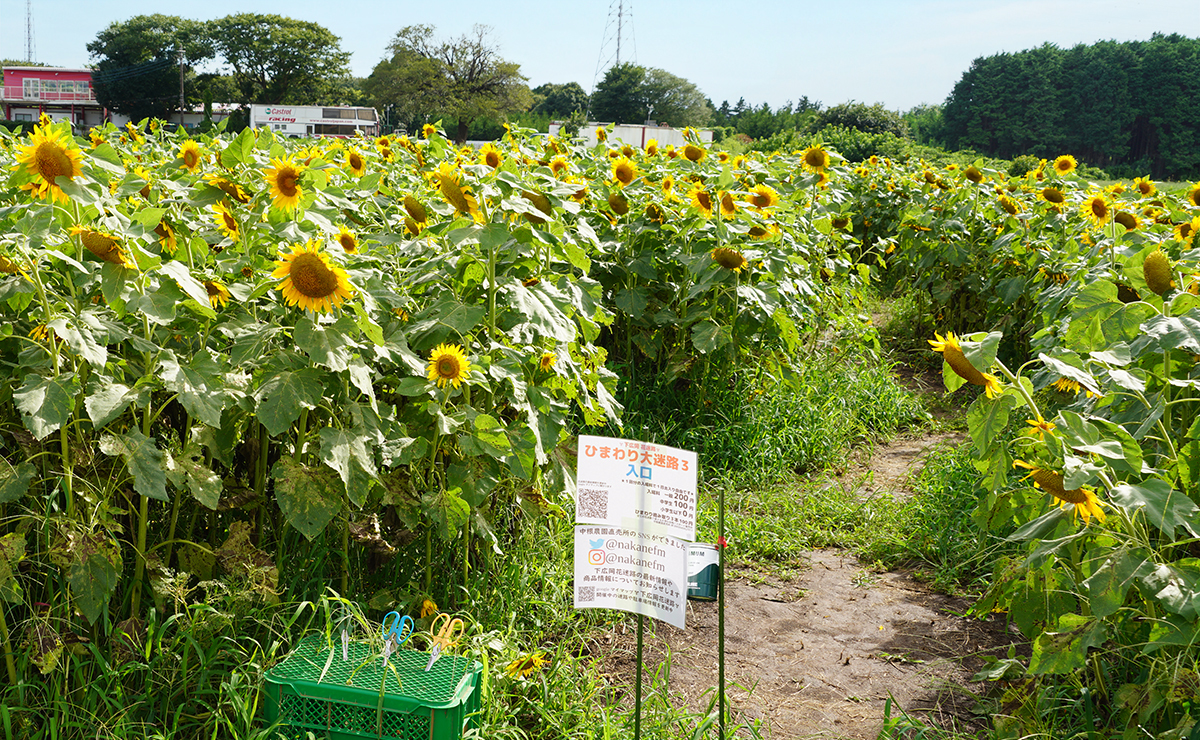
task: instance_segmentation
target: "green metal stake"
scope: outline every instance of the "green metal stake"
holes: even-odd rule
[[[724,607],[725,591],[724,568],[725,547],[724,526],[725,501],[724,486],[720,486],[718,493],[719,500],[718,509],[718,607],[718,722],[719,733],[718,738],[722,740],[725,738],[725,620]]]
[[[636,652],[635,703],[635,717],[634,740],[640,740],[641,734],[642,679],[643,643],[644,619],[643,615],[639,614],[638,619],[637,645]]]

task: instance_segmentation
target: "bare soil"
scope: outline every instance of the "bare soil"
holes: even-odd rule
[[[780,569],[766,576],[750,571],[726,583],[726,686],[736,720],[772,740],[807,738],[875,739],[882,727],[886,700],[910,713],[940,725],[967,731],[982,726],[972,710],[981,687],[969,682],[987,654],[1002,656],[1017,638],[1000,619],[979,620],[962,616],[969,603],[931,591],[904,571],[880,573],[863,566],[847,551],[824,550],[808,553],[795,571]],[[689,601],[686,631],[654,621],[654,635],[646,642],[645,677],[669,663],[668,689],[674,698],[694,712],[703,713],[712,705],[717,683],[717,608],[714,602]],[[859,482],[864,496],[908,495],[904,482],[908,472],[934,444],[959,441],[953,434],[901,439],[876,448],[870,460],[851,467],[845,474]],[[631,631],[603,636],[604,666],[617,682],[632,687],[636,638]],[[737,735],[751,738],[754,734],[744,726]]]

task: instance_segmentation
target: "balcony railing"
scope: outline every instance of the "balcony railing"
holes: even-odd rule
[[[7,101],[17,101],[61,103],[66,102],[97,103],[94,91],[90,87],[86,92],[76,91],[65,92],[42,89],[36,91],[28,90],[21,85],[5,85],[3,89],[3,99]]]

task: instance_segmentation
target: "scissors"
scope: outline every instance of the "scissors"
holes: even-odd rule
[[[384,641],[383,658],[385,668],[392,652],[401,648],[411,637],[415,630],[415,624],[413,619],[407,615],[401,616],[397,611],[391,611],[383,618],[382,623],[381,636]],[[388,619],[394,617],[390,625]]]
[[[427,673],[440,656],[442,652],[452,646],[465,630],[465,626],[462,620],[458,618],[451,618],[448,614],[442,613],[435,618],[430,631],[432,636],[430,642],[432,649],[430,658],[425,669]]]

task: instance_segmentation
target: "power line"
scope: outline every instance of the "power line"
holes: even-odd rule
[[[140,64],[111,70],[99,71],[93,70],[92,77],[94,83],[108,84],[140,76],[174,66],[174,61],[169,58],[163,58]]]

